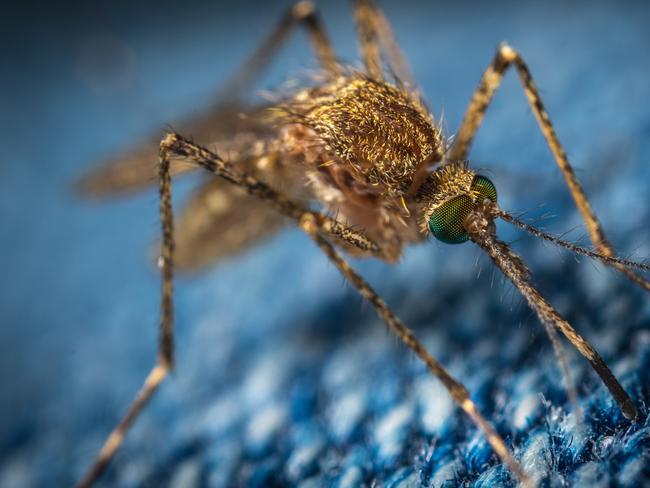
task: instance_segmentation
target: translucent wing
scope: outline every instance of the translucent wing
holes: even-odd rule
[[[222,179],[212,178],[203,184],[191,198],[179,215],[175,232],[175,262],[179,268],[185,271],[195,271],[207,265],[244,251],[264,238],[272,236],[287,223],[287,219],[264,203],[250,196],[240,188]]]
[[[240,105],[221,105],[198,117],[174,126],[174,130],[185,135],[191,136],[204,145],[217,144],[223,156],[233,160],[241,159],[245,154],[230,154],[239,151],[248,151],[254,149],[249,143],[252,139],[262,141],[273,136],[273,132],[261,119],[267,106],[259,106],[249,109]],[[142,189],[157,182],[157,164],[159,143],[163,132],[156,132],[149,140],[105,160],[101,165],[82,177],[77,183],[78,190],[86,197],[104,197],[124,194]],[[184,162],[175,162],[172,166],[172,176],[196,169]]]
[[[286,220],[264,202],[251,197],[241,189],[221,179],[206,174],[206,179],[190,197],[176,220],[175,236],[176,246],[175,261],[180,270],[195,271],[211,263],[238,253],[274,234],[285,224]],[[303,189],[300,173],[284,165],[273,143],[276,139],[275,130],[264,123],[263,116],[267,106],[258,106],[248,110],[240,106],[222,106],[201,117],[174,127],[179,133],[190,135],[202,144],[215,147],[218,153],[232,164],[270,184],[289,196],[300,197]],[[107,197],[124,195],[157,183],[158,145],[162,134],[158,133],[148,142],[109,159],[79,180],[78,187],[83,195],[91,197]],[[181,161],[173,161],[171,174],[176,175],[197,169]]]

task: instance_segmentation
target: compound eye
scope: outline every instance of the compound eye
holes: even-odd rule
[[[471,210],[473,205],[471,198],[466,195],[461,195],[445,202],[434,210],[429,220],[429,228],[432,234],[439,240],[448,244],[457,244],[462,243],[468,240],[468,236],[463,224],[465,219]]]
[[[472,189],[478,192],[480,196],[479,201],[483,202],[486,198],[490,200],[495,203],[497,202],[497,192],[495,187],[491,180],[484,176],[478,175],[474,179],[472,185]]]

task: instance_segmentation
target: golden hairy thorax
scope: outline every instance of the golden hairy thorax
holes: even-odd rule
[[[442,145],[440,133],[428,112],[421,103],[392,85],[357,76],[342,77],[331,83],[299,92],[278,110],[282,121],[300,125],[311,134],[311,148],[315,144],[332,160],[323,162],[345,166],[350,169],[351,176],[361,185],[371,187],[380,196],[401,197],[409,191],[419,175],[431,164],[442,160]]]
[[[384,258],[390,261],[397,260],[405,244],[421,240],[426,235],[419,232],[416,220],[409,210],[416,210],[414,198],[418,188],[428,175],[432,165],[443,159],[443,146],[440,132],[428,111],[418,99],[395,86],[356,75],[340,77],[328,83],[299,91],[273,110],[273,117],[278,125],[283,155],[302,166],[313,196],[322,203],[343,223],[361,228],[370,239],[382,243]]]

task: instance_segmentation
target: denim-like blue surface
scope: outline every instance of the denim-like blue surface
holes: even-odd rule
[[[0,82],[0,226],[0,487],[67,486],[80,476],[131,399],[155,358],[159,279],[147,253],[158,231],[157,196],[154,190],[129,199],[100,203],[77,200],[69,184],[95,161],[203,106],[220,82],[243,59],[280,14],[279,4],[222,5],[218,2],[126,4],[31,5],[0,15],[4,49]],[[309,241],[296,230],[288,230],[259,248],[197,277],[180,278],[177,285],[178,367],[131,432],[100,486],[508,486],[512,481],[482,437],[444,392]],[[569,352],[586,422],[578,429],[552,351],[541,326],[516,293],[474,245],[449,246],[433,242],[407,251],[401,264],[355,263],[429,348],[468,387],[481,410],[508,441],[528,472],[548,486],[635,487],[650,483],[650,435],[646,405],[650,397],[650,305],[646,295],[615,273],[500,225],[499,230],[531,264],[538,287],[600,351],[640,407],[642,420],[633,426],[622,417],[600,381],[575,352]],[[505,39],[521,51],[538,82],[559,135],[614,245],[624,256],[650,256],[650,116],[649,7],[642,3],[589,2],[438,4],[423,2],[386,3],[385,8],[433,111],[453,134],[472,92],[497,43]],[[485,169],[497,186],[503,209],[530,212],[544,228],[585,243],[585,232],[513,74],[509,74],[472,149],[473,166]],[[322,13],[341,58],[357,59],[349,8],[326,3]],[[312,63],[303,35],[298,33],[260,87],[271,88]],[[190,180],[177,186],[179,196],[193,186]]]

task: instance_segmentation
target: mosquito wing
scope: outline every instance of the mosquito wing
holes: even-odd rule
[[[237,254],[273,235],[287,223],[287,219],[270,207],[257,199],[248,195],[244,190],[222,179],[212,178],[204,183],[192,196],[180,213],[175,230],[175,264],[183,271],[193,272],[213,263]]]
[[[250,196],[240,188],[222,179],[205,173],[205,180],[191,196],[176,219],[175,234],[175,262],[180,270],[191,272],[243,251],[274,234],[288,221],[264,202]],[[247,110],[241,106],[222,107],[200,118],[178,126],[178,133],[188,134],[205,145],[214,146],[219,154],[236,167],[258,178],[292,198],[307,198],[301,174],[293,165],[286,165],[275,143],[277,132],[264,121],[267,106],[258,106]],[[161,134],[157,134],[151,141],[106,161],[103,165],[83,177],[78,184],[82,194],[92,197],[108,197],[128,194],[158,182],[157,167],[158,145]],[[181,160],[172,162],[172,175],[193,171],[195,167]]]
[[[149,140],[107,159],[96,168],[81,177],[77,183],[77,187],[81,194],[87,197],[103,197],[118,196],[134,192],[158,182],[157,167],[159,144],[163,134],[157,131]],[[272,132],[261,118],[267,106],[258,106],[250,108],[240,105],[222,105],[202,115],[174,126],[174,130],[194,138],[205,145],[217,144],[219,152],[225,157],[236,160],[241,158],[229,154],[235,147],[232,140],[241,139],[248,135],[248,139],[263,140],[272,136]],[[172,176],[195,170],[195,167],[181,161],[175,161],[171,167]],[[240,151],[252,147],[248,144],[238,144]]]

